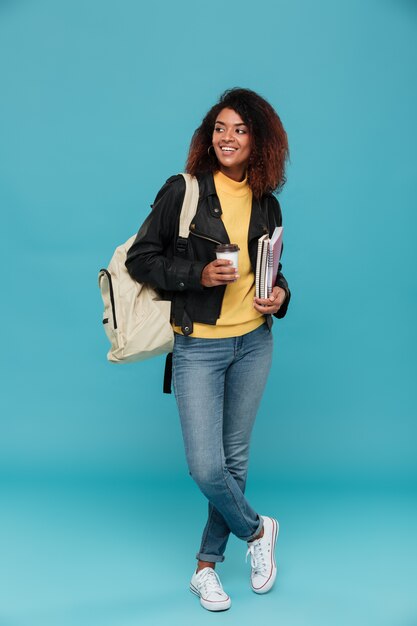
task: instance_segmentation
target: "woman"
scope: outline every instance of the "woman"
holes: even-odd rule
[[[158,193],[152,211],[140,229],[127,257],[126,265],[131,276],[141,282],[147,282],[160,290],[164,298],[172,300],[172,321],[175,333],[173,357],[173,384],[179,412],[189,471],[208,500],[208,517],[197,556],[198,561],[189,589],[199,596],[201,605],[208,610],[217,611],[229,608],[231,603],[214,568],[217,562],[222,562],[230,532],[247,542],[251,561],[251,588],[258,594],[264,593],[272,587],[276,574],[274,551],[279,524],[273,517],[259,515],[244,496],[248,463],[250,436],[270,367],[272,354],[271,316],[284,318],[291,295],[280,267],[271,296],[266,299],[255,298],[255,269],[258,238],[282,224],[280,206],[272,192],[281,188],[285,181],[284,170],[288,152],[287,136],[278,116],[270,104],[253,91],[236,88],[225,92],[207,114],[192,138],[186,169],[199,180],[199,201],[186,247],[178,241],[178,222],[186,185],[182,176],[171,177]],[[237,243],[240,249],[238,270],[226,259],[216,259],[215,248],[218,243]]]

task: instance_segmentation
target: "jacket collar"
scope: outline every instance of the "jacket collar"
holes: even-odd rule
[[[221,220],[222,211],[216,191],[212,172],[208,172],[197,176],[200,189],[200,202],[203,198],[207,198],[208,209],[211,217],[215,218],[218,222],[215,227],[218,237],[222,236],[220,241],[228,242],[228,239],[226,231]],[[268,224],[267,199],[264,195],[260,200],[253,198],[252,202],[251,217],[249,226],[248,241],[260,237],[269,232]]]
[[[206,197],[210,195],[216,195],[216,191],[214,182],[213,173],[211,172],[207,172],[196,176],[199,182],[200,192],[200,197]]]

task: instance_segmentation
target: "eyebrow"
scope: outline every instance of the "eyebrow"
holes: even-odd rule
[[[242,125],[246,126],[248,125],[243,122],[239,123],[235,123],[234,126],[242,126]],[[215,124],[219,124],[226,125],[225,123],[219,120],[216,120]]]

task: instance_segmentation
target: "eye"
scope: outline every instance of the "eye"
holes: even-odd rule
[[[224,129],[221,127],[215,127],[215,132],[222,132]]]
[[[236,132],[239,134],[245,134],[248,132],[244,129],[242,128],[240,129],[236,129]]]

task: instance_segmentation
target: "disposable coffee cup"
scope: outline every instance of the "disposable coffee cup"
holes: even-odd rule
[[[236,244],[219,244],[215,250],[217,259],[224,259],[231,260],[234,268],[237,270],[238,268],[238,262],[239,246]]]

